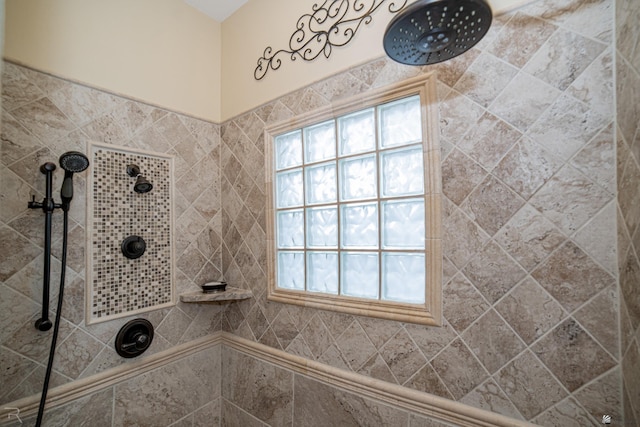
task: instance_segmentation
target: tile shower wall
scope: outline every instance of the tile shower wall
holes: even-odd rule
[[[254,299],[230,306],[223,316],[223,329],[292,354],[546,426],[599,425],[603,414],[609,414],[622,426],[622,410],[616,244],[616,185],[613,89],[613,1],[547,0],[496,19],[489,34],[475,49],[448,63],[422,69],[401,66],[382,58],[285,96],[223,124],[221,162],[223,261],[225,280],[253,291]],[[390,84],[430,70],[438,71],[444,205],[443,219],[444,265],[444,327],[435,328],[342,314],[266,301],[264,127],[348,96]],[[268,423],[269,418],[248,406],[243,411]]]
[[[640,187],[638,183],[640,176],[640,80],[640,31],[637,24],[640,20],[640,2],[628,0],[616,0],[616,58],[617,142],[618,222],[618,251],[619,257],[621,336],[623,389],[625,416],[628,425],[640,425],[640,241]]]
[[[33,325],[41,309],[44,218],[42,212],[27,209],[27,202],[33,193],[38,201],[44,197],[44,178],[38,167],[47,160],[57,163],[58,156],[69,149],[87,153],[87,141],[91,141],[175,155],[175,213],[176,225],[174,235],[177,293],[198,289],[197,284],[221,278],[221,228],[219,163],[220,149],[219,126],[63,80],[5,61],[2,76],[2,124],[0,182],[0,332],[0,403],[4,404],[39,392],[42,385],[51,333],[37,331]],[[126,363],[113,349],[115,334],[133,316],[86,326],[85,321],[85,234],[93,231],[86,229],[85,200],[86,172],[74,176],[75,194],[71,210],[67,278],[58,347],[51,383],[53,387]],[[220,330],[222,306],[185,305],[180,303],[175,307],[152,311],[139,316],[149,319],[156,328],[153,343],[145,356]],[[51,308],[57,300],[61,238],[61,211],[54,212]],[[60,168],[55,172],[54,195],[57,201],[63,174]]]

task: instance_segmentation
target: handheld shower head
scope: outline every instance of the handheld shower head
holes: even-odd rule
[[[73,186],[72,179],[73,173],[81,172],[87,169],[89,165],[89,160],[84,154],[76,151],[69,151],[60,156],[59,161],[61,168],[65,170],[65,175],[61,190],[62,207],[64,210],[68,210],[73,196]]]

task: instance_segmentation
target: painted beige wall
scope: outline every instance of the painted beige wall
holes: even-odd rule
[[[5,58],[46,72],[204,119],[221,121],[220,24],[180,0],[6,0]]]
[[[372,22],[367,25],[362,25],[347,47],[334,47],[328,60],[321,54],[313,61],[305,61],[299,58],[292,62],[289,57],[283,55],[281,67],[277,70],[269,70],[262,80],[256,81],[253,74],[259,58],[263,56],[265,48],[269,46],[275,51],[289,48],[289,41],[301,16],[310,13],[314,4],[322,3],[315,0],[251,0],[222,23],[222,80],[224,84],[222,88],[222,118],[226,120],[271,100],[339,72],[383,56],[382,37],[388,23],[394,15],[388,9],[390,1],[385,2],[372,16]],[[494,14],[498,16],[535,0],[490,0]],[[368,0],[361,3],[368,5],[375,1]],[[407,5],[412,3],[416,0],[408,0]]]

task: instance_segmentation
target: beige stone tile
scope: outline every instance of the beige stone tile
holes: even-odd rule
[[[640,385],[637,380],[640,374],[640,343],[636,338],[631,344],[623,357],[622,363],[623,381],[624,388],[626,392],[626,396],[625,400],[629,400],[627,404],[625,401],[625,418],[627,413],[627,406],[630,406],[637,420],[640,409],[637,404],[640,400]]]
[[[607,49],[572,83],[567,90],[567,92],[588,105],[599,114],[606,117],[612,117],[614,113],[614,95],[613,70],[613,56],[611,50]]]
[[[489,238],[487,234],[479,225],[472,221],[458,208],[454,208],[452,212],[443,215],[443,253],[456,267],[461,268],[482,248]]]
[[[524,350],[525,345],[512,330],[510,326],[506,323],[497,315],[495,311],[490,310],[481,317],[464,332],[461,337],[471,350],[490,373],[494,373],[500,368],[505,365],[514,357]]]
[[[115,402],[113,406],[114,424],[121,425],[166,425],[178,420],[211,401],[211,399],[219,395],[219,381],[216,385],[215,379],[219,379],[220,361],[220,348],[211,348],[157,369],[137,376],[115,386]],[[171,389],[171,393],[166,392]]]
[[[396,334],[380,349],[379,353],[386,363],[397,379],[399,384],[404,384],[411,376],[425,365],[427,361],[405,330],[401,330]]]
[[[628,63],[618,56],[616,58],[616,87],[617,123],[625,140],[631,145],[638,128],[638,119],[640,116],[640,107],[636,102],[640,92],[640,77],[636,71]]]
[[[637,164],[632,158],[628,158],[626,162],[621,176],[618,177],[618,201],[624,222],[631,235],[635,234],[635,231],[640,223],[640,192],[637,185],[640,179],[640,169]]]
[[[440,131],[441,137],[445,140],[455,144],[471,129],[480,116],[484,113],[484,109],[467,97],[452,89],[445,98],[440,98],[439,109],[440,107]]]
[[[54,369],[63,374],[71,378],[76,379],[86,368],[93,359],[103,349],[103,344],[80,329],[76,329],[64,341],[59,343],[56,350],[56,356],[54,360]]]
[[[252,331],[254,336],[258,339],[260,339],[266,330],[268,326],[267,320],[258,304],[255,304],[249,313],[246,319],[248,324]]]
[[[531,278],[527,278],[510,292],[496,305],[496,309],[528,345],[543,335],[561,321],[566,315],[561,306]]]
[[[358,322],[354,321],[336,340],[336,344],[340,351],[351,367],[352,370],[356,371],[360,369],[364,363],[376,353],[376,349],[367,336],[365,332]]]
[[[481,53],[479,57],[472,63],[453,88],[482,106],[486,108],[517,74],[518,69],[498,59],[494,56],[487,53]]]
[[[227,427],[239,426],[250,427],[266,427],[269,425],[262,422],[241,409],[237,406],[222,398],[221,412],[220,427]],[[209,425],[205,424],[202,427]]]
[[[158,326],[155,328],[155,332],[163,337],[168,341],[174,345],[178,343],[191,322],[190,318],[178,308],[174,307]]]
[[[0,229],[0,281],[4,281],[27,265],[41,253],[41,249],[7,226],[5,226]]]
[[[486,380],[487,376],[486,372],[461,340],[457,339],[444,349],[431,363],[435,370],[455,399],[459,400],[480,384]]]
[[[525,137],[518,142],[506,155],[492,173],[509,186],[527,201],[538,188],[544,184],[561,167],[562,163],[552,155],[537,144]]]
[[[329,346],[334,343],[328,330],[320,318],[315,314],[301,331],[301,335],[311,351],[313,355],[313,359],[316,359],[327,350]]]
[[[24,379],[21,383],[12,390],[6,390],[7,394],[3,394],[0,398],[3,402],[12,402],[18,399],[38,394],[42,392],[44,378],[46,369],[44,365],[36,365],[35,369],[32,370],[30,366],[24,369],[24,377],[18,375],[16,379]],[[50,389],[66,384],[71,381],[69,378],[60,374],[54,370],[51,374],[49,385]]]
[[[368,337],[377,349],[379,349],[392,337],[397,333],[402,326],[397,322],[369,317],[358,317],[357,320],[366,333]]]
[[[33,135],[8,113],[3,110],[1,119],[2,123],[0,145],[0,149],[2,153],[0,157],[0,162],[4,165],[8,165],[42,148],[40,142]]]
[[[460,205],[468,195],[486,176],[486,172],[476,163],[470,158],[458,150],[454,149],[448,157],[442,162],[442,175],[443,193],[452,201],[458,205]]]
[[[104,390],[83,398],[75,400],[65,405],[44,412],[43,419],[43,425],[62,426],[70,426],[91,425],[97,427],[108,427],[112,425],[113,392],[113,388],[108,388]],[[35,416],[22,420],[28,424],[35,421]]]
[[[106,143],[123,146],[124,145],[132,145],[127,137],[127,134],[120,124],[118,119],[109,113],[106,113],[83,126],[81,128],[86,135],[93,141]]]
[[[488,299],[490,303],[494,303],[499,299],[524,277],[526,273],[519,265],[512,260],[504,250],[494,242],[490,241],[469,263],[462,271],[479,291]]]
[[[294,377],[293,373],[229,349],[223,349],[222,364],[225,373],[222,379],[222,395],[225,399],[241,408],[257,418],[270,425],[289,425],[292,420],[292,412],[294,401]],[[295,404],[299,403],[297,398]]]
[[[539,78],[557,88],[564,91],[593,61],[599,55],[604,51],[606,45],[581,36],[572,32],[561,29],[553,34],[531,59],[523,69],[528,73]]]
[[[524,419],[517,409],[491,377],[489,379],[462,398],[460,402],[470,405],[474,407],[483,409],[517,419]]]
[[[629,250],[627,254],[622,268],[620,272],[619,282],[620,284],[620,297],[626,308],[628,318],[633,331],[640,325],[640,293],[637,284],[640,283],[640,263],[633,250]]]
[[[31,360],[12,351],[3,348],[2,352],[0,352],[0,361],[3,368],[0,374],[3,386],[0,395],[0,401],[5,402],[11,401],[7,397],[14,388],[20,384],[24,378],[29,373],[36,369],[37,364]]]
[[[569,397],[535,418],[533,421],[537,424],[546,426],[569,427],[585,427],[589,426],[596,427],[601,424],[593,419],[587,411],[574,399]],[[600,421],[602,419],[600,415]]]
[[[16,66],[12,71],[12,78],[3,79],[2,90],[2,103],[3,109],[9,111],[25,105],[44,97],[45,93],[36,85],[27,78],[24,75]]]
[[[194,412],[193,417],[193,427],[206,426],[220,426],[222,398],[217,398]]]
[[[567,311],[571,312],[602,290],[612,285],[615,281],[613,277],[600,267],[586,254],[572,242],[568,241],[535,270],[531,274],[546,290],[560,302]]]
[[[546,368],[530,351],[526,351],[495,374],[493,378],[524,417],[529,420],[568,395],[564,388]]]
[[[450,87],[453,87],[460,78],[480,54],[480,50],[473,48],[461,55],[460,55],[447,61],[432,65],[428,69],[437,72],[437,79],[441,82]]]
[[[409,427],[453,427],[453,425],[448,423],[439,421],[431,418],[429,418],[409,413]]]
[[[408,421],[408,412],[367,399],[355,394],[345,392],[341,390],[307,378],[300,375],[295,375],[295,399],[293,425],[324,426],[395,425],[406,425]]]
[[[445,321],[442,326],[436,327],[413,324],[405,324],[404,328],[406,330],[428,360],[430,360],[449,343],[456,338],[456,334],[451,325]]]
[[[132,143],[143,150],[164,153],[169,152],[172,147],[172,145],[155,127],[151,126],[140,131],[131,137]]]
[[[529,272],[533,269],[561,244],[565,241],[566,237],[554,225],[531,206],[526,205],[516,213],[495,237],[496,242],[507,252],[512,256]]]
[[[611,116],[605,115],[569,95],[563,94],[542,114],[537,122],[529,129],[528,134],[532,139],[554,154],[566,161],[582,148],[611,121]]]
[[[567,319],[555,328],[548,334],[532,346],[532,350],[570,391],[573,391],[615,366],[615,360],[600,347],[584,330],[574,319]]]
[[[582,228],[578,231],[574,237],[574,241],[587,253],[610,273],[615,275],[617,271],[616,235],[610,231],[615,230],[616,212],[615,202],[612,201]]]
[[[562,92],[539,79],[522,72],[520,72],[507,86],[488,108],[490,112],[501,118],[522,132],[527,131],[547,108],[559,97]]]
[[[46,362],[49,354],[52,335],[50,332],[43,332],[35,329],[34,326],[36,320],[41,318],[41,313],[38,313],[26,322],[3,342],[3,346],[9,349],[38,362],[42,363]],[[62,342],[74,331],[75,327],[63,318],[61,318],[58,337],[58,343]],[[49,312],[49,319],[53,322],[55,318],[53,313]]]
[[[289,314],[287,310],[281,310],[274,320],[271,324],[271,328],[273,332],[277,338],[282,348],[287,348],[289,345],[298,334],[299,333],[293,320]]]
[[[448,399],[453,400],[454,398],[436,372],[430,364],[427,364],[421,369],[404,384],[407,387],[424,392],[442,397]]]
[[[50,93],[49,97],[54,104],[77,126],[82,126],[93,120],[98,118],[102,114],[111,110],[115,107],[123,105],[123,103],[117,101],[115,96],[88,87],[75,84],[66,84],[58,89]]]
[[[503,184],[494,177],[490,175],[480,184],[479,184],[461,205],[462,210],[473,220],[477,223],[491,236],[498,232],[524,204],[524,200]]]
[[[618,367],[577,391],[573,395],[578,402],[597,420],[601,420],[603,415],[607,414],[612,416],[612,421],[620,423],[623,418],[622,413],[622,398],[620,385],[621,383],[620,368]]]
[[[458,274],[443,287],[443,310],[444,316],[454,329],[460,332],[467,328],[477,318],[489,309],[489,305],[478,291],[464,275]]]
[[[616,175],[615,162],[615,142],[613,132],[613,124],[610,124],[604,129],[571,159],[570,164],[583,173],[591,178],[597,183],[611,193],[615,193],[615,179]]]
[[[519,68],[523,67],[532,56],[553,33],[557,27],[551,23],[522,13],[515,13],[513,17],[507,22],[488,48],[487,51],[498,57]]]
[[[348,363],[335,344],[332,344],[318,359],[319,362],[323,363],[342,369],[349,371],[351,369]],[[391,380],[392,384],[396,382],[395,378],[391,375],[392,379]],[[377,367],[369,367],[374,371]],[[381,362],[384,363],[384,361]]]
[[[536,194],[529,199],[530,204],[541,212],[547,218],[567,234],[572,234],[591,218],[606,204],[612,199],[612,195],[594,183],[588,178],[569,166],[565,166],[540,188]]]
[[[368,359],[357,371],[359,373],[364,375],[368,377],[374,378],[394,384],[398,382],[397,381],[393,374],[382,358],[379,354],[376,353]],[[348,369],[348,366],[345,368]],[[408,384],[405,385],[409,386]]]
[[[468,132],[458,144],[458,147],[487,170],[492,170],[494,167],[512,146],[519,140],[522,135],[520,132],[495,116],[487,112],[478,121],[475,127]]]

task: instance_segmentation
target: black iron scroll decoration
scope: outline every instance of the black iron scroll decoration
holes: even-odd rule
[[[321,4],[314,4],[312,13],[306,14],[299,18],[296,25],[296,29],[289,41],[289,49],[282,49],[274,52],[270,45],[265,49],[262,57],[258,59],[256,68],[254,72],[254,78],[259,81],[265,76],[269,69],[276,70],[282,65],[282,58],[289,56],[294,62],[298,57],[306,61],[312,61],[322,54],[328,59],[334,46],[341,47],[349,43],[361,26],[369,24],[372,20],[372,14],[386,2],[386,0],[326,0]],[[389,12],[396,13],[405,6],[408,0],[391,0],[388,7]]]

